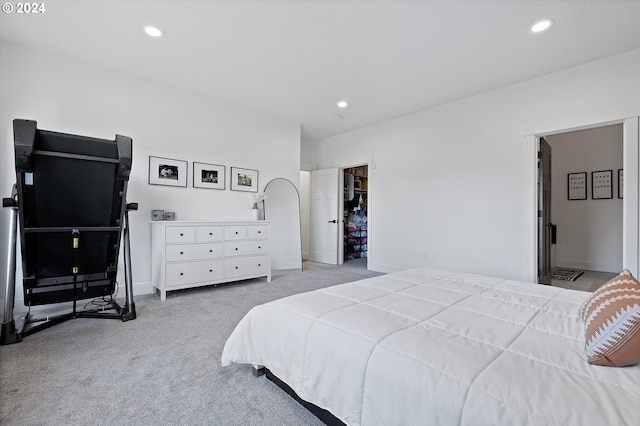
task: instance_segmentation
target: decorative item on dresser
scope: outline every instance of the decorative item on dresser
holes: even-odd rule
[[[164,210],[151,210],[151,220],[154,221],[160,221],[165,219],[165,214]]]
[[[252,219],[255,220],[259,220],[259,209],[258,204],[262,202],[266,197],[265,192],[260,192],[262,193],[251,193],[247,194],[252,205]]]
[[[165,300],[167,291],[203,286],[266,276],[267,282],[271,282],[271,264],[269,243],[270,223],[265,221],[255,222],[207,222],[177,221],[175,222],[151,222],[152,230],[152,283],[155,290],[160,293],[161,300]]]

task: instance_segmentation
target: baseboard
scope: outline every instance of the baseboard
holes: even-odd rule
[[[284,268],[272,269],[271,274],[272,272],[272,277],[292,272],[299,272],[303,271],[303,267],[301,265],[300,267],[290,268]]]
[[[371,262],[368,269],[375,272],[385,273],[389,273],[402,271],[410,268],[402,268],[390,265],[383,264],[372,262]]]
[[[151,294],[155,293],[154,292],[153,286],[151,282],[144,282],[142,283],[134,283],[133,286],[133,293],[134,297],[137,295]]]
[[[272,271],[287,270],[293,270],[298,269],[298,270],[302,269],[302,261],[298,262],[297,262],[277,264],[272,263],[271,267]]]

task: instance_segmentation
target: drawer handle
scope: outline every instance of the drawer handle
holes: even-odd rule
[[[258,249],[261,249],[261,246],[258,246]]]
[[[210,236],[213,235],[211,231],[209,234]]]
[[[181,251],[180,253],[181,255],[185,253]]]
[[[238,248],[236,246],[235,250],[238,251]]]
[[[262,264],[258,264],[259,268],[261,265]]]
[[[184,234],[182,233],[180,233],[180,236],[184,236]]]
[[[212,268],[211,270],[210,268],[209,272],[213,272]]]
[[[238,231],[236,231],[235,233],[237,236],[238,232]]]
[[[262,233],[260,232],[262,231],[258,231],[258,234]]]
[[[212,253],[212,251],[214,250],[210,249],[209,252]]]
[[[238,269],[238,266],[236,266],[235,269]]]
[[[181,272],[180,275],[181,276],[185,275]]]

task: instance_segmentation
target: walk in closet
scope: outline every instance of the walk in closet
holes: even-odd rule
[[[361,166],[344,169],[344,245],[344,261],[359,258],[366,258],[368,249],[367,228],[367,213],[368,169],[368,165]]]

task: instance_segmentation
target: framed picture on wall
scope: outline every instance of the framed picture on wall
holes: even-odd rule
[[[149,156],[149,170],[148,183],[155,185],[175,186],[180,187],[187,187],[188,162],[186,161],[165,158],[159,157]]]
[[[619,169],[618,172],[618,198],[621,199],[623,198],[623,182],[624,184],[623,175],[623,169]]]
[[[612,170],[606,170],[602,171],[596,171],[592,172],[592,199],[609,199],[613,198],[612,191]]]
[[[568,200],[587,200],[587,172],[580,172],[578,173],[572,173],[568,174]]]
[[[256,192],[258,191],[258,170],[247,169],[235,167],[231,167],[230,188],[235,191]]]
[[[221,165],[210,164],[197,162],[193,162],[193,187],[196,188],[216,189],[225,190],[225,166]]]

